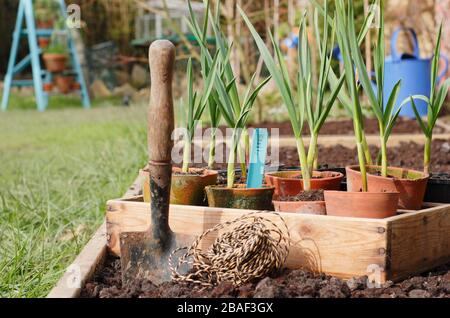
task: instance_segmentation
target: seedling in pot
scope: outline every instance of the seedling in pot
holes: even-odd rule
[[[229,152],[227,172],[227,187],[211,186],[206,188],[209,206],[264,210],[270,209],[274,189],[269,187],[258,189],[248,189],[245,184],[235,184],[235,162],[239,155],[243,177],[246,177],[247,166],[246,161],[246,150],[239,146],[243,135],[247,140],[247,122],[256,99],[260,91],[269,82],[270,76],[256,85],[256,73],[252,76],[244,95],[240,96],[236,81],[230,61],[231,45],[221,30],[220,21],[220,5],[217,4],[214,15],[206,14],[215,33],[218,59],[217,64],[218,68],[214,83],[214,88],[209,99],[210,115],[218,119],[216,111],[220,111],[220,115],[229,127],[233,129]],[[201,49],[201,62],[204,72],[203,76],[210,71],[213,61],[205,40],[205,35],[206,26],[200,27],[188,1],[190,12],[189,27]],[[209,1],[205,0],[207,10],[209,10]],[[246,140],[245,144],[247,148],[249,144]]]
[[[206,186],[217,184],[218,172],[205,169],[190,169],[190,162],[193,140],[198,123],[201,118],[208,103],[210,95],[213,90],[214,83],[218,67],[218,55],[216,55],[212,61],[210,73],[205,78],[203,85],[203,94],[194,91],[194,79],[193,64],[191,59],[188,60],[187,67],[187,102],[184,114],[184,143],[182,169],[173,168],[172,184],[171,189],[171,204],[186,205],[196,205],[198,206],[205,205],[205,194],[204,190]],[[144,185],[144,197],[148,202],[150,199],[150,189],[147,179]]]
[[[430,99],[425,96],[415,95],[410,98],[413,109],[420,126],[426,138],[424,153],[424,173],[429,174],[430,172],[431,148],[433,136],[433,131],[440,113],[442,109],[450,87],[450,78],[445,80],[439,89],[437,89],[438,82],[437,81],[440,55],[440,51],[442,31],[442,23],[439,28],[431,69],[431,82]],[[428,104],[428,117],[426,123],[420,116],[414,101],[415,98],[423,100]]]
[[[372,166],[363,160],[365,156],[359,155],[359,167],[347,167],[348,191],[355,191],[386,192],[400,192],[399,207],[412,210],[421,209],[429,176],[418,171],[401,168],[388,167],[387,159],[387,143],[402,106],[395,110],[396,103],[400,88],[401,82],[397,82],[389,96],[383,96],[384,75],[385,77],[384,64],[385,49],[384,44],[384,1],[377,1],[376,3],[380,9],[378,36],[374,54],[375,77],[378,91],[374,92],[371,80],[362,56],[356,34],[353,13],[353,5],[350,1],[348,6],[349,10],[348,16],[345,21],[345,7],[342,1],[338,1],[336,6],[338,14],[338,42],[343,51],[344,64],[346,69],[346,74],[353,71],[355,65],[358,74],[359,82],[368,98],[368,99],[379,124],[381,151],[381,166]],[[362,154],[363,149],[362,142],[363,129],[362,124],[362,113],[358,100],[356,108],[359,114],[355,119],[355,130],[358,142],[358,148]],[[359,84],[353,82],[352,95],[353,99],[357,102]],[[356,71],[354,76],[349,76],[348,80],[356,79]],[[385,106],[384,99],[388,98]]]
[[[210,104],[220,110],[222,117],[230,128],[233,128],[230,153],[228,160],[228,178],[227,185],[230,189],[234,186],[235,172],[235,165],[241,137],[245,132],[249,115],[257,96],[260,91],[270,79],[270,77],[265,79],[255,87],[256,72],[252,77],[243,99],[239,95],[236,81],[230,61],[231,46],[222,32],[220,28],[220,15],[219,6],[217,6],[215,15],[211,16],[208,11],[207,17],[209,17],[215,35],[219,59],[218,66],[220,70],[215,78],[215,90],[211,93]],[[202,56],[202,66],[204,70],[209,70],[212,63],[212,59],[205,40],[205,35],[206,25],[201,29],[195,17],[189,1],[190,14],[190,18],[188,22],[189,26],[201,48]],[[209,1],[205,1],[207,10],[209,8]],[[244,161],[243,172],[247,170]],[[244,156],[240,156],[242,161]]]
[[[363,119],[362,111],[359,96],[359,85],[356,78],[356,71],[353,65],[357,64],[358,55],[354,48],[359,46],[356,39],[353,3],[349,1],[347,7],[342,0],[336,0],[336,9],[337,37],[342,54],[344,62],[346,82],[350,92],[350,97],[352,101],[352,110],[356,143],[358,152],[359,170],[358,180],[349,179],[347,183],[353,183],[359,181],[359,187],[358,191],[351,192],[325,191],[325,196],[327,215],[360,217],[373,218],[383,218],[395,215],[397,208],[400,194],[396,191],[386,191],[368,192],[368,177],[363,145],[362,138],[364,130],[362,125]]]
[[[187,68],[187,104],[184,121],[185,135],[185,140],[183,152],[183,158],[182,173],[189,173],[189,167],[193,140],[198,123],[201,119],[209,100],[210,95],[213,89],[215,79],[217,72],[217,66],[218,56],[217,54],[212,62],[211,69],[204,82],[204,94],[199,94],[198,92],[194,92],[194,80],[192,60],[191,57],[188,61]]]
[[[379,127],[381,151],[381,175],[388,178],[387,143],[397,118],[400,112],[401,106],[397,110],[393,109],[397,102],[398,95],[401,87],[401,79],[395,84],[389,96],[384,96],[383,89],[385,72],[384,61],[385,54],[384,33],[384,10],[383,1],[379,1],[380,15],[377,41],[374,52],[375,79],[377,88],[377,92],[374,91],[372,82],[361,52],[358,41],[355,35],[355,25],[353,19],[349,19],[348,32],[349,36],[350,50],[352,58],[358,72],[359,80],[369,101],[371,107],[378,121]],[[384,106],[385,97],[388,98],[386,106]]]
[[[357,37],[359,46],[363,43],[367,34],[370,30],[372,24],[375,18],[376,10],[370,10],[364,18],[362,25]],[[340,102],[344,107],[350,116],[353,117],[352,101],[349,95],[349,90],[344,83],[338,94],[338,98]],[[372,160],[371,155],[368,143],[367,144],[366,136],[363,129],[361,138],[362,140],[362,146],[364,150],[365,159],[367,164],[372,165]],[[339,86],[339,78],[334,71],[333,68],[330,68],[328,76],[328,81],[332,90]],[[325,15],[326,13],[325,9],[315,0],[310,0],[318,10],[321,15]],[[330,17],[328,20],[329,24],[335,23],[335,18]],[[343,70],[341,76],[345,74],[345,70]],[[364,129],[363,121],[361,124]],[[375,4],[376,0],[372,3]],[[375,7],[374,5],[371,7]]]
[[[287,109],[293,129],[301,166],[301,181],[296,174],[272,173],[267,175],[268,184],[275,184],[277,196],[296,196],[301,190],[308,191],[325,187],[329,180],[314,171],[317,167],[318,155],[318,138],[320,131],[334,104],[345,80],[344,76],[337,80],[336,86],[331,89],[328,79],[331,70],[332,52],[331,48],[334,41],[335,25],[327,14],[327,5],[325,0],[323,19],[319,20],[319,9],[314,10],[313,23],[320,63],[317,83],[315,82],[311,67],[312,63],[311,48],[307,33],[307,13],[303,15],[299,28],[298,69],[296,76],[296,83],[292,84],[288,74],[287,67],[279,45],[274,39],[269,30],[269,34],[276,57],[272,56],[265,43],[241,8],[238,8],[254,39],[261,55],[280,92],[283,101]],[[302,133],[305,122],[307,122],[311,137],[308,152],[304,144]],[[336,180],[331,188],[339,188],[343,175],[336,174],[331,178]],[[319,29],[319,23],[323,23],[323,33]],[[326,98],[326,93],[331,90],[330,96]],[[317,185],[312,186],[313,177]]]
[[[203,26],[200,27],[190,2],[188,0],[189,16],[188,25],[196,40],[201,50],[201,63],[204,77],[208,75],[210,71],[212,60],[212,56],[207,45],[206,38],[208,22],[212,25],[216,41],[216,46],[220,54],[222,69],[219,77],[225,82],[226,92],[230,98],[233,108],[236,113],[240,113],[241,103],[237,84],[230,61],[231,46],[221,30],[220,21],[220,4],[218,1],[213,16],[210,12],[210,0],[204,0],[205,6],[205,18]],[[208,105],[212,129],[211,136],[209,166],[211,167],[214,165],[216,136],[216,132],[223,113],[221,110],[224,106],[223,101],[216,86],[209,99]],[[242,176],[246,178],[246,154],[249,146],[247,131],[245,127],[242,132],[245,137],[245,150],[238,146],[238,153],[241,163]]]
[[[210,0],[206,1],[205,11],[205,15],[202,27],[198,24],[196,17],[189,0],[188,2],[189,12],[189,17],[188,24],[195,37],[197,44],[201,47],[200,62],[204,82],[210,73],[212,61],[212,56],[209,51],[207,43],[207,34],[210,10]],[[208,169],[214,169],[216,152],[216,136],[221,118],[221,113],[218,105],[220,102],[216,90],[212,90],[207,101],[207,107],[211,124],[211,137],[209,149]],[[217,15],[219,12],[217,8],[216,13],[216,20],[218,19]]]

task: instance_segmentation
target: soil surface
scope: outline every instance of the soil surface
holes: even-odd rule
[[[354,278],[346,281],[323,274],[316,274],[303,270],[286,270],[255,282],[236,288],[226,282],[215,287],[205,288],[189,283],[170,282],[157,286],[148,281],[138,282],[128,288],[121,288],[121,271],[120,259],[109,257],[106,261],[105,267],[98,271],[91,280],[87,282],[81,293],[81,298],[215,298],[346,298],[450,298],[450,264],[441,267],[422,275],[413,277],[396,284],[388,282],[377,288],[368,288],[367,277]]]
[[[321,135],[354,135],[354,130],[353,121],[350,119],[344,119],[342,120],[334,120],[325,122],[320,132]],[[399,118],[394,127],[392,133],[395,134],[422,134],[422,131],[419,125],[415,119]],[[279,136],[293,136],[293,132],[291,124],[288,120],[284,122],[265,122],[258,124],[249,125],[249,128],[265,128],[269,129],[269,134],[271,128],[279,128]],[[367,135],[379,135],[379,126],[376,118],[366,118],[364,127]],[[445,129],[437,125],[433,133],[444,133]],[[309,130],[306,124],[303,130],[303,135],[309,135]],[[221,126],[220,129],[223,135],[226,136],[226,127]],[[206,127],[203,131],[207,129]]]
[[[190,169],[189,172],[183,172],[181,171],[173,172],[173,175],[180,176],[201,176],[206,175],[206,170],[204,169]]]
[[[296,196],[292,196],[280,197],[279,201],[294,202],[305,201],[310,202],[325,201],[324,195],[324,191],[322,190],[313,190],[309,191],[304,191],[299,194]]]
[[[423,154],[424,146],[413,142],[403,142],[399,146],[388,149],[388,162],[390,166],[422,170],[423,168]],[[319,165],[327,167],[343,167],[354,164],[358,164],[357,153],[356,148],[348,148],[340,145],[330,147],[325,147],[319,146]],[[431,171],[435,172],[450,173],[450,140],[435,140],[432,146]],[[296,147],[280,148],[280,161],[286,166],[299,166],[298,154]],[[376,158],[379,148],[371,145],[370,149],[373,158]]]
[[[402,142],[399,146],[388,148],[388,162],[390,166],[422,170],[423,168],[423,154],[424,146],[413,142]],[[356,147],[349,148],[339,145],[329,147],[319,146],[319,165],[324,168],[329,168],[344,167],[348,165],[358,164],[357,153]],[[432,145],[431,168],[431,172],[442,173],[441,178],[446,179],[450,170],[450,140],[435,140]],[[282,147],[279,152],[279,161],[286,167],[298,167],[300,164],[298,158],[298,153],[296,147]],[[373,158],[376,158],[379,148],[371,145],[370,149]],[[203,159],[203,163],[197,164],[192,164],[193,167],[204,168],[207,164]],[[227,164],[216,164],[216,169],[227,169]],[[196,158],[196,162],[202,162],[202,158]],[[240,168],[240,164],[236,164],[236,169]],[[236,178],[236,183],[239,182],[237,173]],[[222,177],[226,177],[225,173]]]

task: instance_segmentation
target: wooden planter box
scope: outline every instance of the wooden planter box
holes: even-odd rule
[[[366,275],[384,282],[388,280],[397,281],[450,262],[450,205],[434,204],[427,204],[425,209],[418,211],[400,211],[397,216],[380,220],[280,213],[287,223],[293,241],[287,263],[288,268],[304,267],[316,272],[322,272],[341,278],[348,278]],[[106,222],[100,228],[53,290],[48,297],[78,297],[82,286],[92,275],[98,266],[102,266],[105,256],[109,253],[120,256],[119,236],[121,232],[142,231],[150,226],[150,206],[142,201],[142,196],[131,196],[140,192],[139,179],[127,195],[132,198],[112,200],[107,203]],[[170,225],[173,231],[180,233],[199,235],[216,224],[236,218],[251,211],[202,207],[180,206],[172,205],[170,212]],[[77,267],[79,269],[80,285],[70,287]],[[215,237],[210,237],[205,240],[203,248],[213,241]],[[273,216],[274,223],[280,221]]]
[[[304,267],[316,272],[322,272],[341,278],[348,278],[373,274],[379,274],[382,283],[388,280],[396,281],[446,263],[450,261],[450,205],[430,204],[428,208],[417,212],[407,211],[400,211],[399,215],[385,219],[366,219],[284,213],[280,213],[287,224],[293,241],[287,263],[288,268]],[[109,200],[106,218],[108,248],[113,254],[120,256],[119,236],[121,232],[142,231],[150,227],[150,205],[142,202],[141,196],[130,200]],[[199,235],[216,224],[234,219],[242,215],[254,211],[216,208],[171,205],[170,214],[170,226],[175,233]],[[215,238],[211,236],[204,241],[205,247],[209,246]],[[271,217],[275,223],[281,222],[275,217]]]

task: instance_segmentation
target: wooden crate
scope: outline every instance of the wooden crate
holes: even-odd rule
[[[305,268],[318,272],[322,272],[341,278],[348,278],[367,275],[384,282],[388,280],[398,281],[411,275],[435,268],[450,261],[450,205],[429,204],[422,211],[399,211],[399,215],[385,219],[367,219],[280,213],[288,225],[293,244],[290,251],[287,264],[289,268]],[[106,225],[107,229],[107,243],[110,251],[114,254],[120,256],[119,236],[121,232],[142,231],[150,226],[150,206],[142,201],[142,196],[125,200],[112,200],[107,203]],[[198,235],[221,222],[228,221],[253,211],[215,208],[171,205],[170,214],[170,226],[175,233]],[[206,247],[213,242],[214,237],[208,237],[204,242]],[[274,222],[280,222],[276,217],[272,216]]]
[[[429,204],[427,208],[419,212],[401,211],[400,215],[388,219],[378,220],[290,214],[282,214],[289,226],[294,243],[288,261],[289,268],[303,266],[315,271],[321,271],[344,278],[373,274],[376,268],[383,269],[379,277],[381,281],[390,280],[398,280],[414,274],[423,272],[450,261],[450,205]],[[118,237],[122,231],[144,230],[149,224],[149,205],[142,202],[142,198],[138,195],[141,191],[142,175],[133,184],[122,199],[109,201],[107,205],[106,222],[102,225],[49,294],[48,298],[77,298],[85,282],[91,278],[96,269],[102,266],[107,252],[120,256]],[[232,219],[250,211],[218,209],[198,207],[171,206],[170,222],[173,230],[194,234],[198,234],[220,222]],[[73,284],[74,270],[79,270],[77,274],[81,284],[77,286]]]

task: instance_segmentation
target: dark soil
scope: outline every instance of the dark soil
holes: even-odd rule
[[[178,171],[173,173],[174,175],[179,176],[201,176],[205,175],[206,169],[201,169],[197,170],[197,169],[195,170],[189,170],[189,172],[184,172]]]
[[[450,264],[437,269],[431,272],[405,280],[396,284],[388,282],[379,288],[367,288],[367,277],[354,278],[346,281],[323,274],[316,274],[303,270],[286,270],[256,282],[237,288],[224,282],[216,287],[204,288],[194,284],[170,282],[157,286],[148,281],[136,283],[132,286],[125,288],[121,287],[121,278],[120,259],[109,257],[106,261],[105,267],[98,271],[91,280],[87,282],[81,293],[81,298],[228,298],[408,298],[450,298]]]
[[[388,162],[390,166],[422,170],[423,168],[423,152],[424,146],[411,142],[405,142],[396,147],[388,148]],[[319,164],[323,166],[327,166],[331,168],[336,167],[343,167],[354,164],[358,164],[357,153],[356,148],[347,148],[340,145],[330,147],[319,146]],[[450,173],[450,140],[435,140],[432,146],[431,171],[435,172]],[[280,148],[280,162],[289,167],[299,166],[298,154],[296,147]],[[373,158],[376,158],[379,151],[377,147],[371,146],[370,148]]]
[[[280,201],[294,202],[305,201],[310,202],[325,201],[324,195],[324,191],[322,190],[313,190],[309,191],[304,191],[299,194],[296,196],[292,196],[280,197]]]
[[[424,146],[413,142],[402,142],[399,146],[388,149],[388,162],[390,166],[422,170],[423,168],[423,154]],[[358,164],[357,153],[356,147],[352,148],[348,148],[340,145],[329,147],[319,146],[319,162],[320,166],[330,168],[343,167],[354,164]],[[434,140],[432,146],[431,171],[442,173],[442,178],[446,178],[445,173],[450,173],[450,140]],[[279,161],[286,167],[299,167],[298,153],[296,147],[285,147],[279,149]],[[193,164],[190,167],[200,168],[204,168],[208,165],[200,156],[194,160],[201,163]],[[379,151],[378,147],[371,146],[372,157],[375,159]],[[227,163],[218,163],[215,168],[220,170],[227,169]],[[240,165],[236,163],[236,169],[240,169]],[[173,165],[179,166],[177,163]],[[197,153],[202,153],[197,150]]]
[[[354,135],[354,130],[353,121],[350,119],[346,119],[342,120],[326,121],[320,132],[321,135]],[[393,129],[393,134],[422,134],[422,130],[416,120],[414,119],[399,118]],[[249,128],[265,128],[269,129],[269,134],[271,128],[279,128],[279,136],[293,136],[292,124],[288,121],[284,122],[277,123],[271,122],[264,122],[259,124],[249,125]],[[364,128],[367,135],[379,135],[379,126],[376,118],[366,119]],[[444,128],[437,126],[434,132],[437,133],[441,133],[446,132]],[[309,135],[309,130],[306,124],[303,130],[303,135]],[[219,127],[225,137],[226,131],[226,127]]]

